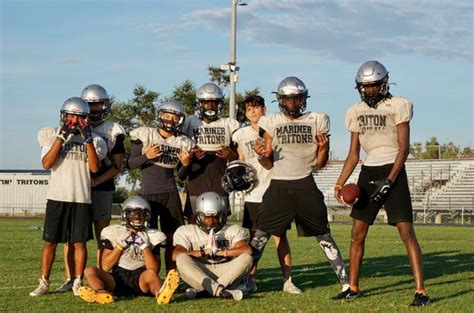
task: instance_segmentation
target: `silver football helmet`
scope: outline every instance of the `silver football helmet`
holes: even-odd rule
[[[131,228],[139,231],[148,228],[150,217],[151,212],[151,208],[149,202],[140,196],[132,196],[123,202],[121,206],[122,209],[121,214],[122,225],[126,226],[127,228]]]
[[[178,133],[181,129],[184,123],[186,116],[185,109],[183,105],[179,101],[173,100],[168,100],[163,103],[159,106],[157,116],[158,114],[158,127],[163,129],[167,132],[172,133]],[[164,113],[168,113],[176,115],[179,117],[179,121],[177,122],[173,120],[165,119],[163,116]]]
[[[213,83],[206,83],[199,87],[196,93],[196,98],[197,104],[198,114],[200,118],[205,118],[211,121],[214,121],[218,119],[222,111],[224,99],[224,95],[220,87]],[[215,110],[209,110],[203,107],[202,102],[206,100],[219,102]]]
[[[233,191],[241,191],[248,192],[252,190],[257,184],[257,179],[256,170],[249,164],[239,160],[235,160],[228,164],[222,177],[222,187],[229,193]]]
[[[90,113],[89,107],[87,103],[81,98],[77,97],[72,97],[68,99],[67,99],[62,106],[60,112],[60,125],[62,126],[67,122],[66,118],[66,114],[77,115],[88,117]]]
[[[279,107],[281,112],[290,116],[296,117],[301,116],[306,109],[306,101],[308,97],[308,91],[304,83],[298,78],[293,76],[289,76],[282,80],[278,86],[276,93],[276,96],[279,103]],[[284,100],[287,98],[295,98],[300,102],[293,106],[285,105]]]
[[[358,70],[355,78],[356,86],[361,97],[361,99],[371,107],[375,107],[381,101],[390,96],[389,91],[388,77],[388,72],[384,65],[375,60],[371,60],[362,64]],[[369,86],[378,86],[379,90],[374,93],[369,93],[364,89]]]
[[[210,232],[212,228],[216,233],[226,225],[227,221],[227,210],[225,201],[222,196],[214,192],[205,192],[197,197],[196,202],[196,223],[204,232]],[[214,225],[206,225],[204,222],[204,217],[218,217],[218,223]]]
[[[81,94],[81,98],[85,100],[90,105],[94,104],[94,108],[96,106],[100,107],[97,109],[91,110],[90,119],[93,121],[99,121],[104,119],[111,109],[111,105],[109,96],[105,88],[100,85],[96,84],[91,84],[84,88]]]

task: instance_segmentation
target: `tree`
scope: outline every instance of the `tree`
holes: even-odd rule
[[[185,108],[186,114],[191,115],[193,114],[196,106],[196,89],[193,82],[189,81],[190,80],[185,80],[182,84],[175,87],[172,95],[170,98],[181,102]]]

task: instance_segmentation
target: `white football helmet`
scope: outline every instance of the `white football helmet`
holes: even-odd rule
[[[93,104],[97,104],[100,108],[97,110],[91,110],[90,120],[95,121],[99,121],[104,119],[111,109],[111,105],[109,96],[105,88],[100,85],[96,84],[91,84],[84,88],[81,94],[81,98],[85,100],[89,105]]]
[[[121,214],[122,225],[126,226],[128,228],[134,229],[140,231],[148,228],[150,217],[151,212],[151,208],[149,202],[140,196],[133,196],[125,200],[121,206],[122,209]]]
[[[226,205],[225,201],[222,196],[214,192],[206,192],[197,197],[196,202],[196,223],[204,232],[210,232],[213,228],[215,233],[216,233],[226,225],[227,221],[227,212]],[[218,217],[218,223],[214,225],[209,226],[204,223],[204,217]]]
[[[384,65],[375,60],[371,60],[362,64],[358,70],[355,79],[356,84],[356,88],[361,96],[361,99],[371,107],[375,107],[381,101],[390,96],[389,91],[388,77],[388,72]],[[378,86],[379,88],[378,92],[372,93],[367,93],[365,88],[369,86]]]
[[[198,114],[201,119],[205,118],[211,121],[214,121],[218,119],[222,111],[224,99],[224,95],[220,87],[213,83],[206,83],[199,87],[196,93],[196,97]],[[218,103],[216,110],[208,110],[203,107],[202,102],[206,100],[211,101],[217,101]]]
[[[88,104],[81,98],[77,97],[72,97],[68,99],[67,99],[62,106],[60,112],[60,125],[62,126],[67,122],[66,118],[66,114],[77,115],[81,116],[88,117],[90,113]]]
[[[249,164],[239,160],[235,160],[228,164],[222,177],[222,187],[229,193],[233,191],[241,191],[248,192],[252,190],[257,184],[257,179],[256,170]]]
[[[276,96],[279,103],[279,107],[281,112],[285,114],[290,116],[295,117],[301,116],[306,109],[306,101],[308,97],[308,91],[304,83],[298,78],[293,76],[289,76],[282,80],[278,86],[276,93]],[[288,98],[297,98],[298,103],[296,105],[292,106],[285,105],[284,100]]]
[[[163,129],[167,132],[172,133],[178,133],[181,129],[184,123],[186,116],[185,109],[183,105],[179,101],[173,100],[168,100],[159,106],[157,116],[158,114],[158,127]],[[176,115],[180,118],[178,122],[171,120],[164,119],[163,113],[168,113]]]

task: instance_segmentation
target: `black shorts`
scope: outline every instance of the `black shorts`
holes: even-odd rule
[[[244,212],[242,224],[242,227],[246,228],[250,230],[255,231],[257,228],[257,220],[258,214],[261,208],[262,204],[261,202],[245,202],[244,205]],[[291,229],[291,223],[287,226],[287,230]]]
[[[330,232],[327,216],[327,208],[324,202],[324,196],[317,187],[312,175],[305,178],[296,180],[276,180],[272,179],[270,184],[263,197],[262,206],[257,218],[257,229],[264,231],[272,235],[281,237],[285,235],[287,229],[293,220],[296,221],[298,236],[315,236],[325,234]]]
[[[115,267],[112,271],[112,275],[114,279],[116,286],[114,292],[115,295],[120,296],[129,296],[133,295],[140,296],[152,296],[152,293],[145,293],[140,289],[139,282],[140,276],[147,268],[143,267],[133,270],[129,270],[119,267]]]
[[[363,192],[360,199],[353,207],[351,213],[351,218],[365,222],[371,226],[383,204],[387,214],[389,225],[395,225],[400,222],[413,222],[412,204],[410,194],[406,172],[404,167],[395,181],[387,197],[383,203],[370,201],[369,197],[375,190],[375,186],[368,183],[371,181],[385,179],[391,171],[393,164],[389,164],[381,166],[362,166],[357,185],[358,184]]]
[[[143,195],[144,198],[149,201],[151,207],[150,228],[158,229],[158,215],[160,218],[160,229],[163,233],[168,234],[173,234],[179,226],[184,225],[184,221],[181,201],[179,195],[177,191],[174,192],[148,195]]]
[[[43,240],[54,243],[65,243],[86,242],[89,240],[93,239],[92,226],[92,216],[89,204],[79,203],[62,202],[51,200],[47,200],[46,213],[44,223]]]

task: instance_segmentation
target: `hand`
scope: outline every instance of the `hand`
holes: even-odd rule
[[[350,205],[344,201],[343,197],[340,196],[340,192],[342,188],[342,185],[336,184],[334,187],[334,196],[338,203],[342,204],[349,207]]]
[[[230,161],[231,159],[235,159],[235,154],[229,147],[225,147],[221,149],[217,151],[216,150],[216,155],[220,158]]]
[[[83,138],[86,143],[92,143],[93,139],[92,134],[92,130],[88,121],[86,118],[79,118],[78,121],[79,126],[79,130]]]
[[[206,152],[201,149],[202,148],[197,147],[191,150],[195,157],[199,160],[203,159],[206,155]]]
[[[192,154],[190,151],[185,150],[181,150],[178,154],[178,158],[183,166],[189,166],[191,162]]]
[[[96,178],[91,178],[91,187],[94,187],[100,184],[99,180]]]
[[[63,143],[68,139],[70,135],[74,133],[73,124],[72,122],[67,122],[63,124],[58,133],[57,138],[59,140]]]
[[[124,250],[129,247],[130,244],[133,243],[132,235],[131,232],[127,231],[119,237],[116,243],[117,245],[120,249]]]
[[[150,240],[148,234],[145,232],[140,232],[142,231],[135,233],[135,244],[137,244],[142,251],[151,246]]]
[[[265,140],[262,138],[257,138],[254,145],[254,150],[259,157],[257,158],[262,159],[260,158],[265,157],[269,158],[271,156],[272,152],[271,145],[268,145],[268,148],[265,144]]]
[[[209,248],[204,248],[206,247],[202,246],[200,248],[201,257],[206,258],[211,260],[215,260],[217,256],[217,251],[214,252],[213,249]]]
[[[378,202],[383,201],[388,194],[391,189],[393,185],[393,182],[389,179],[387,178],[383,180],[370,181],[369,184],[373,184],[376,188],[374,192],[371,194],[370,199]]]
[[[146,154],[147,159],[154,159],[162,155],[162,153],[160,149],[160,145],[159,144],[155,144],[151,146],[146,150],[145,156]]]
[[[315,136],[315,143],[318,147],[318,150],[329,150],[329,140],[330,134],[324,133],[320,133]]]

